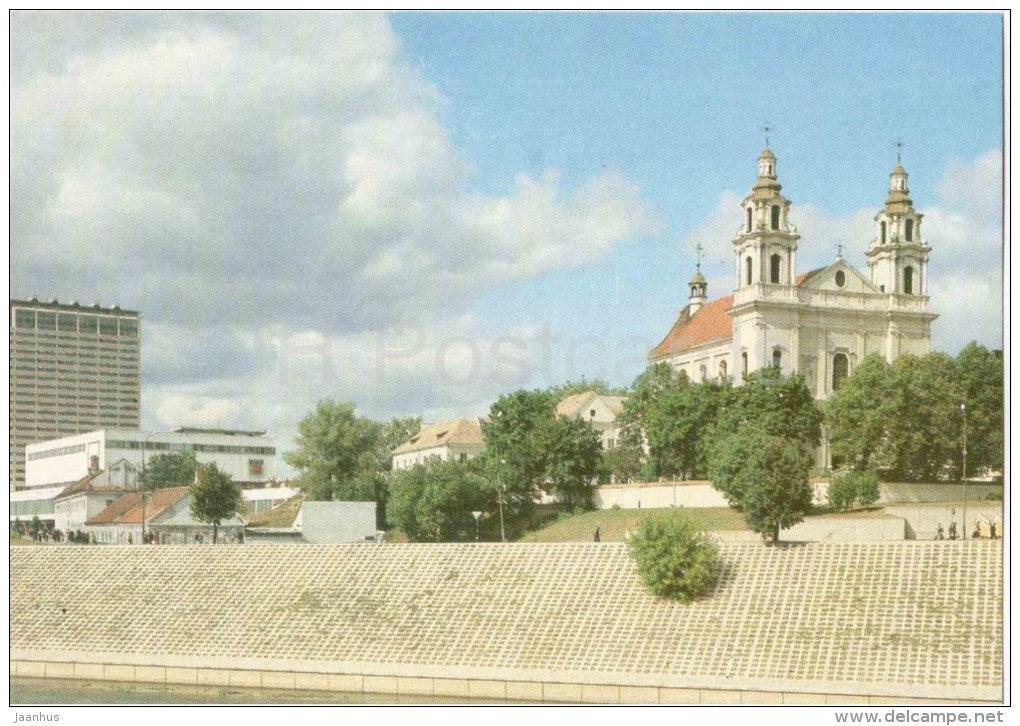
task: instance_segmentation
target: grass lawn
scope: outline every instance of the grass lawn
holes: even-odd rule
[[[587,512],[553,522],[541,529],[527,533],[518,541],[531,542],[591,541],[595,530],[599,528],[601,541],[624,541],[625,531],[636,532],[641,520],[649,517],[662,518],[676,512],[693,523],[697,528],[705,530],[748,530],[741,513],[729,508],[662,508],[658,509],[611,509]]]

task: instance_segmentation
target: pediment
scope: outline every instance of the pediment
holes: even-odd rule
[[[809,273],[801,283],[800,288],[811,290],[881,294],[880,289],[872,283],[866,276],[851,265],[845,259],[840,258],[827,267]]]

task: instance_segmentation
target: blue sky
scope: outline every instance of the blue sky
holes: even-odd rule
[[[267,428],[288,442],[300,417],[323,395],[351,401],[373,416],[421,414],[427,418],[484,413],[497,395],[520,386],[545,386],[585,374],[627,384],[685,304],[696,241],[704,245],[710,298],[730,292],[730,236],[739,223],[738,204],[752,183],[766,119],[782,183],[801,233],[799,271],[831,262],[840,242],[850,262],[863,269],[873,214],[883,203],[899,137],[915,204],[927,215],[935,349],[953,353],[970,339],[1001,348],[1001,17],[994,14],[647,13],[141,14],[59,12],[12,15],[12,295],[95,301],[139,309],[143,317],[143,426],[209,425]]]

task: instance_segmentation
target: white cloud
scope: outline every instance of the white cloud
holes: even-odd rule
[[[937,204],[919,209],[924,215],[922,234],[932,249],[929,265],[929,290],[932,310],[939,315],[932,328],[932,349],[954,353],[972,339],[990,348],[1002,347],[1002,312],[1001,152],[991,149],[970,162],[951,159],[935,187],[938,194]],[[860,209],[837,217],[812,204],[795,204],[789,213],[801,236],[797,254],[798,273],[831,264],[841,243],[847,260],[866,273],[865,252],[874,236],[874,216],[880,207]],[[707,219],[683,239],[682,247],[688,255],[699,241],[706,250],[704,269],[712,297],[729,293],[734,284],[729,242],[736,234],[740,221],[739,205],[742,197],[725,190]]]
[[[44,38],[43,24],[64,23],[85,43],[45,48],[45,63],[15,57],[11,106],[12,266],[19,294],[117,300],[143,311],[146,320],[190,326],[210,324],[307,326],[340,334],[410,323],[430,314],[464,311],[478,292],[508,280],[595,262],[618,242],[655,229],[656,221],[634,185],[618,174],[605,173],[570,189],[553,169],[535,179],[522,174],[502,196],[473,194],[470,162],[451,143],[442,122],[443,98],[401,56],[398,42],[384,16],[357,14],[250,15],[234,18],[205,14],[170,14],[144,22],[126,21],[119,33],[88,35],[106,20],[95,15],[14,15],[14,32]]]

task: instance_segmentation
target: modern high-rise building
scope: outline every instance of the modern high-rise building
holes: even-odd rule
[[[139,314],[134,311],[102,307],[33,300],[10,300],[9,392],[10,396],[9,441],[10,445],[10,490],[21,489],[25,482],[25,447],[29,444],[105,428],[138,429],[140,421],[140,377]]]

